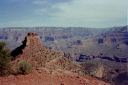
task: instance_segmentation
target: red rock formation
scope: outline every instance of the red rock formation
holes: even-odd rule
[[[7,77],[1,78],[0,76],[0,85],[52,85],[50,84],[55,85],[110,85],[102,81],[98,80],[94,78],[88,77],[82,77],[77,74],[78,73],[74,71],[79,71],[80,69],[79,65],[76,64],[64,57],[63,53],[61,52],[56,52],[48,49],[42,44],[40,39],[38,35],[35,33],[28,33],[28,34],[23,42],[23,43],[22,53],[18,55],[14,61],[12,61],[13,68],[16,69],[17,64],[21,61],[23,60],[28,61],[31,65],[32,63],[33,71],[28,75],[22,75]]]
[[[32,64],[33,68],[44,67],[45,67],[45,64],[51,60],[52,60],[58,57],[62,57],[63,55],[63,53],[61,52],[57,52],[47,49],[42,43],[39,36],[35,33],[28,33],[23,42],[24,48],[20,50],[22,50],[22,53],[17,56],[16,60],[13,61],[13,65],[23,60],[27,61]]]

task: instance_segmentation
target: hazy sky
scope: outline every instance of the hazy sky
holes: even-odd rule
[[[128,16],[128,0],[0,0],[0,27],[19,26],[19,27],[28,26],[66,26],[66,27],[70,26],[74,27],[78,26],[83,27],[106,27],[119,26],[128,24],[127,22]]]

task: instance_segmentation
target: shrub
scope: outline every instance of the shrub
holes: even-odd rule
[[[0,42],[0,76],[8,75],[10,72],[10,66],[11,68],[10,63],[11,59],[10,52],[9,50],[5,48],[6,44],[4,42]]]
[[[20,63],[19,61],[18,68],[17,69],[18,73],[23,74],[23,75],[28,74],[32,71],[32,67],[30,63],[29,65],[29,63],[25,61],[21,61]]]

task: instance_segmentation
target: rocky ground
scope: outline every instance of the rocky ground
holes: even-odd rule
[[[48,71],[42,70],[37,70],[39,71],[34,71],[30,74],[26,75],[15,75],[17,76],[11,75],[7,77],[0,77],[0,85],[109,85],[109,84],[104,82],[100,80],[98,80],[94,78],[88,76],[84,77],[79,76],[70,72],[64,72],[66,73],[58,72],[53,72],[52,74],[47,72]]]

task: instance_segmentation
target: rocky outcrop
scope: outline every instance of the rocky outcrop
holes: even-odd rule
[[[19,62],[24,60],[28,62],[32,65],[33,69],[46,68],[51,72],[52,71],[57,69],[68,70],[73,71],[71,72],[79,73],[79,72],[81,68],[79,65],[71,61],[70,59],[66,58],[66,57],[63,52],[58,52],[51,50],[47,48],[43,45],[39,36],[35,33],[28,33],[24,40],[22,45],[14,50],[12,53],[13,56],[14,54],[14,58],[15,57],[13,62],[12,63],[14,70],[15,70],[17,66],[16,66]]]
[[[15,75],[13,78],[7,77],[6,80],[8,80],[8,84],[9,82],[11,83],[20,85],[24,84],[25,85],[35,85],[39,84],[42,85],[42,84],[46,85],[50,85],[52,79],[52,83],[56,85],[92,85],[108,85],[110,84],[103,82],[105,81],[98,80],[94,78],[90,77],[83,77],[79,75],[81,74],[82,76],[82,71],[81,67],[77,63],[73,62],[69,59],[65,57],[63,52],[57,52],[50,50],[44,46],[41,42],[40,37],[35,33],[28,33],[24,40],[22,45],[13,51],[12,54],[15,54],[15,51],[17,54],[12,62],[14,72],[16,69],[17,65],[19,62],[24,60],[32,64],[33,69],[31,73],[27,76],[17,76],[20,78],[16,79]],[[5,80],[2,78],[0,78],[1,83],[3,85],[7,84],[1,80]],[[12,78],[14,82],[10,82],[10,81]],[[31,82],[28,82],[25,80],[24,79],[31,81]],[[36,80],[39,80],[39,82],[36,82]],[[25,82],[25,83],[22,82],[26,81]],[[30,80],[34,80],[32,81]],[[58,81],[59,80],[61,81]],[[18,81],[20,82],[17,82]],[[54,82],[55,81],[57,82]]]
[[[60,57],[64,56],[62,52],[57,52],[47,49],[42,43],[39,36],[35,33],[28,33],[24,40],[22,45],[13,51],[12,54],[13,54],[17,53],[18,54],[14,56],[16,57],[15,60],[14,59],[13,63],[17,63],[22,60],[25,60],[32,64],[33,68],[45,67],[45,64],[50,61],[58,57]]]

